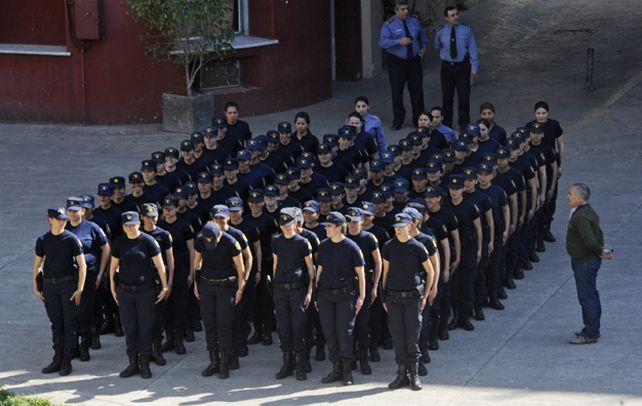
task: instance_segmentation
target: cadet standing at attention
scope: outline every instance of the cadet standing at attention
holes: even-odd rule
[[[48,209],[48,221],[51,229],[36,240],[34,265],[33,270],[33,289],[38,298],[45,304],[45,308],[52,325],[52,336],[54,355],[52,362],[41,370],[43,374],[58,372],[62,376],[69,375],[72,370],[71,362],[77,345],[77,307],[81,302],[81,298],[86,277],[86,267],[81,241],[74,235],[65,229],[68,218],[63,207]]]

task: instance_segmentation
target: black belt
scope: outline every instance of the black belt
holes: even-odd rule
[[[335,289],[325,288],[321,287],[321,290],[331,295],[336,296],[343,293],[349,293],[355,291],[354,287],[350,285]]]
[[[388,289],[386,291],[386,295],[390,297],[406,298],[417,297],[417,298],[421,296],[421,295],[418,289],[416,289],[405,291],[396,291]]]
[[[468,64],[468,62],[467,61],[455,62],[448,61],[442,60],[442,64],[444,64],[452,66],[456,66],[464,64]]]
[[[289,290],[293,290],[302,288],[305,286],[303,281],[297,281],[293,282],[274,282],[274,287]]]
[[[49,278],[45,277],[43,279],[46,284],[55,285],[56,285],[72,281],[75,281],[76,277],[76,274],[72,274],[67,276],[59,277],[53,277]]]
[[[216,279],[211,279],[200,276],[200,278],[201,282],[209,286],[216,287],[231,287],[235,286],[237,281],[237,277],[235,276],[231,276],[226,278]]]
[[[154,282],[151,282],[139,285],[132,285],[123,283],[119,281],[118,286],[118,287],[131,292],[141,291],[150,289],[156,285]]]

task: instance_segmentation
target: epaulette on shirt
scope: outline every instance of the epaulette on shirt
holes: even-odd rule
[[[385,22],[388,24],[392,23],[393,21],[393,17],[391,17]]]

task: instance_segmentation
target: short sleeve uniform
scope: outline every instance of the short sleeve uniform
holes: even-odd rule
[[[46,278],[58,278],[68,276],[74,274],[77,270],[77,266],[75,257],[83,253],[82,243],[74,234],[69,231],[65,230],[59,235],[54,235],[50,232],[43,234],[36,240],[35,251],[36,255],[45,259],[42,266],[43,270],[43,276]]]

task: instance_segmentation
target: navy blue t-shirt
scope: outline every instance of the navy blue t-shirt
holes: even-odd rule
[[[147,234],[141,233],[137,238],[131,239],[125,234],[114,241],[111,252],[112,256],[120,260],[118,277],[120,282],[132,285],[142,285],[154,281],[157,275],[153,263],[152,258],[160,253],[160,247],[154,238]]]
[[[496,185],[491,184],[488,188],[484,189],[477,185],[477,190],[487,195],[490,199],[492,206],[493,217],[495,225],[495,233],[502,233],[505,225],[504,219],[503,212],[502,208],[508,204],[508,198],[506,192],[500,187]]]
[[[447,207],[454,213],[458,220],[460,239],[462,245],[467,244],[474,244],[477,240],[477,236],[474,225],[474,221],[480,217],[479,210],[475,204],[467,200],[463,200],[457,205],[456,205],[449,201]]]
[[[374,269],[374,258],[372,254],[374,250],[378,249],[378,241],[374,234],[367,231],[361,230],[360,234],[354,235],[349,233],[345,236],[355,242],[359,247],[361,251],[364,258],[365,264],[365,272],[372,272]]]
[[[147,231],[141,226],[140,231],[149,235],[153,237],[159,245],[161,251],[161,255],[164,263],[166,267],[168,266],[167,257],[167,250],[172,248],[173,242],[171,234],[162,228],[157,226],[153,231]]]
[[[305,261],[305,257],[311,254],[312,250],[310,243],[306,238],[298,234],[290,238],[286,238],[283,234],[281,234],[272,239],[272,251],[277,257],[277,264],[275,278],[275,282],[289,283],[306,279],[307,268]]]
[[[424,270],[422,265],[428,258],[428,252],[423,244],[414,238],[402,243],[397,237],[393,237],[391,240],[384,244],[382,251],[382,256],[384,260],[388,261],[389,267],[386,284],[386,289],[397,291],[407,291],[412,290],[422,283],[421,272]]]
[[[50,231],[37,238],[35,248],[35,254],[40,257],[44,257],[43,270],[43,276],[46,278],[57,278],[67,276],[73,274],[77,271],[77,266],[75,257],[83,253],[82,243],[74,234],[69,231],[65,230],[59,235],[53,235]]]
[[[172,244],[175,263],[177,269],[182,269],[186,268],[189,269],[189,250],[187,242],[194,239],[194,232],[191,225],[184,221],[177,218],[172,224],[164,220],[159,220],[157,225],[171,234],[173,242]]]
[[[104,210],[100,207],[94,208],[93,213],[94,217],[102,219],[107,223],[111,232],[111,240],[112,240],[118,237],[122,234],[121,217],[122,211],[117,208],[112,204],[109,209]]]
[[[221,236],[220,240],[214,249],[210,250],[205,248],[202,234],[197,235],[194,246],[196,251],[200,253],[202,257],[201,276],[210,279],[220,279],[237,275],[233,258],[241,253],[241,248],[238,242],[230,235],[224,232]]]
[[[102,251],[101,252],[101,247],[108,242],[107,237],[101,228],[95,223],[84,219],[78,226],[74,227],[69,221],[67,224],[65,229],[76,235],[82,244],[85,260],[87,267],[87,272],[99,272],[98,267],[100,263]]]
[[[353,285],[355,276],[355,267],[364,266],[365,262],[359,246],[353,241],[347,238],[337,243],[326,237],[319,246],[318,263],[322,268],[322,272],[319,279],[319,286],[328,289],[338,289],[344,287]]]

